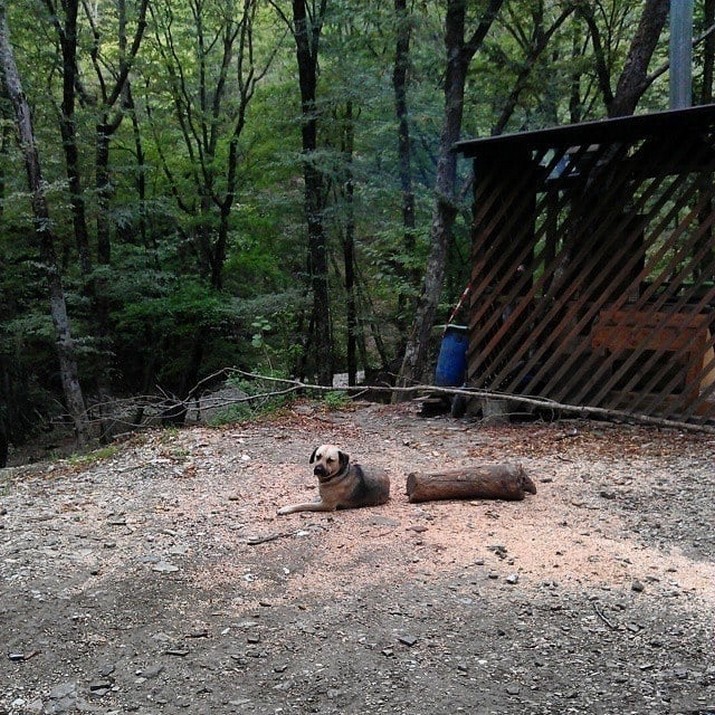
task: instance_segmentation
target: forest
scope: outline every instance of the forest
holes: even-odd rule
[[[80,444],[104,436],[105,417],[114,401],[134,399],[140,424],[143,405],[162,405],[168,418],[181,423],[189,401],[223,381],[227,368],[330,386],[335,373],[347,373],[351,385],[363,374],[390,373],[402,386],[429,379],[433,327],[445,322],[469,280],[472,167],[452,150],[457,140],[668,109],[670,0],[253,0],[0,0],[0,466],[9,449],[58,422],[71,426]],[[715,0],[694,2],[692,57],[692,104],[712,104]]]

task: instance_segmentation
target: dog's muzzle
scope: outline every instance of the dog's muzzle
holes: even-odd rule
[[[320,477],[320,476],[324,476],[326,475],[326,471],[323,465],[317,465],[314,469],[314,475]]]
[[[319,464],[314,469],[314,475],[318,478],[319,482],[324,483],[330,481],[337,474],[330,474],[323,465]]]

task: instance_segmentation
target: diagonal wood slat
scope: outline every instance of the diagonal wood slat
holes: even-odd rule
[[[459,143],[457,149],[475,161],[472,266],[469,312],[468,385],[504,394],[540,397],[575,406],[585,405],[700,423],[715,422],[715,105]]]

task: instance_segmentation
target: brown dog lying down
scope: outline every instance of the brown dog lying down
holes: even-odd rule
[[[367,472],[358,463],[350,463],[350,456],[333,445],[321,445],[314,450],[310,459],[310,464],[315,464],[314,473],[319,482],[319,501],[291,505],[280,508],[277,513],[281,515],[302,511],[328,511],[385,504],[389,498],[390,483],[388,475],[382,470],[371,470]]]

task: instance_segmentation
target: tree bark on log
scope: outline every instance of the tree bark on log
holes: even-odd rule
[[[526,493],[536,494],[535,484],[519,464],[483,464],[467,468],[435,473],[409,473],[407,480],[407,494],[410,503],[450,499],[498,499],[514,501],[523,500]]]

